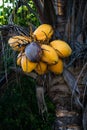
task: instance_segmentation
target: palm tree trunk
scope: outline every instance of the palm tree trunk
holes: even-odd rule
[[[69,130],[67,129],[74,130],[82,130],[82,105],[79,98],[80,94],[79,96],[80,90],[83,94],[81,86],[77,86],[79,87],[79,89],[76,87],[75,91],[73,92],[74,89],[75,79],[74,75],[69,71],[65,69],[63,73],[63,75],[59,76],[51,76],[51,78],[49,82],[48,94],[52,101],[56,106],[55,115],[56,113],[56,120],[54,122],[54,130]],[[72,81],[72,85],[71,83]]]

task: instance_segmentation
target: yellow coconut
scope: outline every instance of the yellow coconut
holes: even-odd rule
[[[22,53],[20,52],[17,57],[17,65],[21,66],[21,65]]]
[[[47,64],[43,62],[40,61],[37,65],[35,69],[35,70],[39,75],[43,75],[44,74],[47,72]]]
[[[38,41],[43,41],[51,39],[52,36],[54,31],[53,30],[52,26],[48,24],[43,24],[39,26],[33,33],[33,34],[36,38]]]
[[[15,36],[11,37],[8,41],[8,45],[9,44],[11,48],[12,46],[12,49],[16,51],[20,51],[24,50],[24,49],[26,45],[27,44],[31,42],[31,39],[25,36]]]
[[[50,43],[50,44],[56,51],[61,58],[67,57],[71,55],[72,51],[72,50],[68,44],[64,41],[60,40],[55,40]]]
[[[42,55],[41,59],[42,61],[47,63],[48,64],[56,64],[58,61],[58,56],[56,50],[55,52],[55,48],[54,50],[51,46],[43,44],[41,45],[42,51]]]
[[[35,69],[37,64],[37,63],[32,62],[28,59],[27,59],[26,55],[23,55],[21,61],[21,66],[24,72],[29,73]]]
[[[54,65],[50,65],[48,66],[48,70],[56,74],[61,74],[63,71],[63,62],[60,58],[58,61],[59,62]]]

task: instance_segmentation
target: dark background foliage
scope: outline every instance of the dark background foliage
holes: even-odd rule
[[[53,123],[54,115],[54,106],[51,102],[48,97],[46,97],[48,109],[48,118],[45,119],[47,120],[43,120],[43,117],[39,114],[39,110],[38,109],[36,96],[35,87],[35,82],[30,78],[28,76],[22,75],[17,77],[18,81],[17,83],[14,76],[13,75],[13,79],[9,82],[5,91],[0,98],[0,130],[17,130],[15,129],[26,130],[28,129],[33,130],[42,130],[46,129],[47,130],[51,129]]]

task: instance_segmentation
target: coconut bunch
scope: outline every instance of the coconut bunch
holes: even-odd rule
[[[57,39],[56,39],[52,41],[52,36],[54,33],[54,31],[51,25],[47,24],[42,24],[33,32],[32,36],[28,37],[24,36],[14,36],[9,39],[8,43],[13,49],[14,50],[19,52],[17,59],[17,65],[21,66],[22,70],[26,73],[31,73],[29,72],[35,71],[37,74],[42,75],[48,72],[48,71],[52,72],[56,74],[61,74],[63,71],[63,59],[70,56],[72,52],[72,50],[68,44],[64,41]]]

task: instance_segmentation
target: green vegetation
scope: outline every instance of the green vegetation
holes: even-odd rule
[[[6,90],[4,94],[0,99],[0,130],[18,130],[16,129],[23,130],[28,130],[26,129],[35,130],[51,130],[53,119],[54,121],[54,106],[50,101],[48,97],[46,97],[48,110],[48,116],[47,121],[43,120],[42,116],[39,114],[39,110],[38,109],[36,96],[35,89],[35,83],[32,79],[27,76],[20,76],[19,79],[18,84],[14,78],[13,77],[13,81],[9,82],[9,83]]]
[[[8,19],[11,13],[13,14],[13,22],[17,24],[25,26],[29,26],[30,22],[31,23],[37,26],[40,24],[39,21],[35,15],[37,11],[32,0],[29,0],[29,1],[26,6],[26,2],[25,5],[22,3],[20,3],[18,4],[18,1],[14,0],[15,1],[3,0],[2,4],[1,2],[0,5],[0,25],[7,24],[8,24]],[[20,7],[19,5],[20,4]]]

